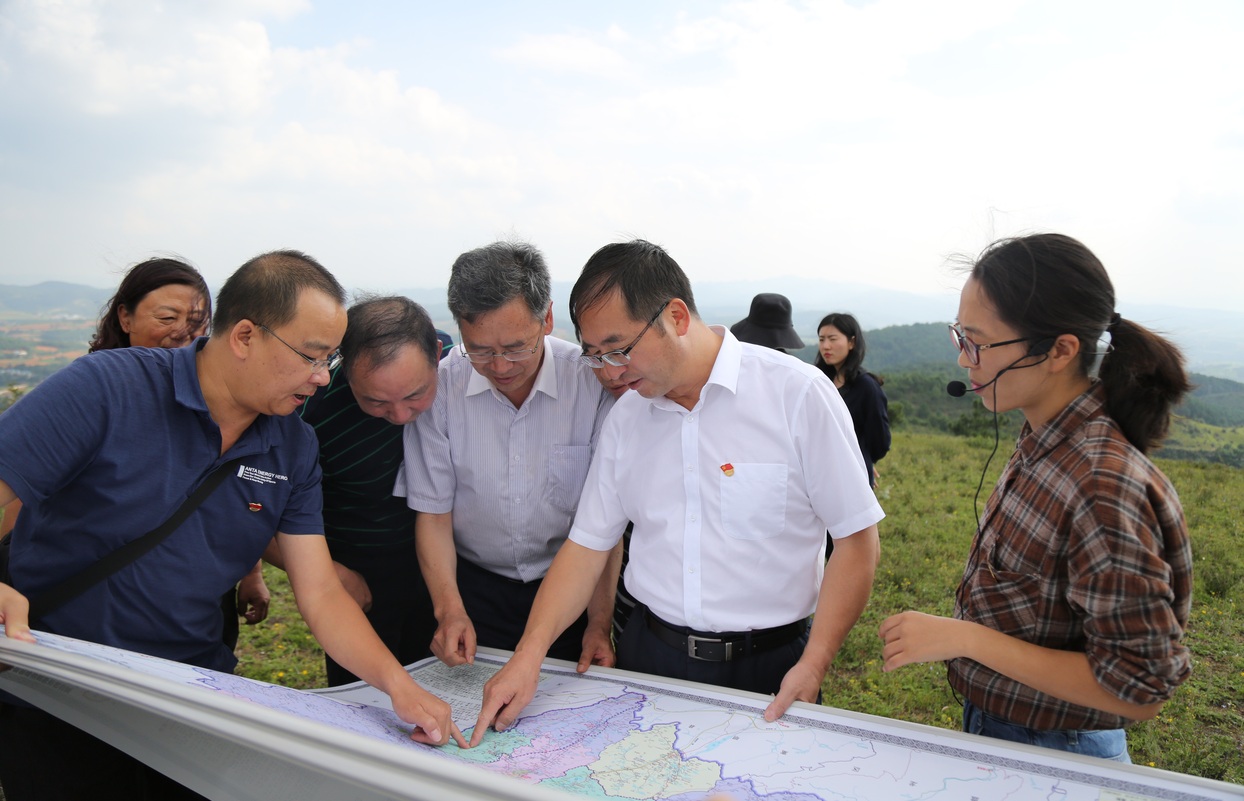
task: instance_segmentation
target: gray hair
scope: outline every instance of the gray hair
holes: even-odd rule
[[[494,311],[519,296],[537,320],[543,319],[551,303],[551,277],[543,256],[535,247],[525,242],[498,241],[486,246],[461,254],[453,263],[448,288],[448,307],[456,322],[473,324],[479,315]]]

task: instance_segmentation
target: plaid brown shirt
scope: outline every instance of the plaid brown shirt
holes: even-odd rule
[[[1025,424],[1014,453],[989,500],[956,597],[955,615],[1040,646],[1085,653],[1099,684],[1109,693],[1136,705],[1165,701],[1190,674],[1189,652],[1181,642],[1190,612],[1191,550],[1182,509],[1173,486],[1150,460],[1130,445],[1104,409],[1101,386],[1096,384],[1035,433]],[[1130,723],[1125,718],[1059,700],[1000,674],[970,659],[958,658],[947,662],[952,686],[984,711],[1014,723],[1037,729],[1114,729]]]

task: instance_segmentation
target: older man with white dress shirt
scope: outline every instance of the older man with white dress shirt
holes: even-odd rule
[[[418,514],[415,544],[438,624],[432,652],[450,666],[473,661],[476,645],[513,650],[521,636],[533,599],[556,553],[567,537],[601,426],[614,400],[580,360],[578,346],[552,336],[551,279],[540,251],[525,243],[499,242],[462,254],[454,263],[449,284],[449,307],[461,331],[460,347],[440,364],[438,393],[432,408],[405,429],[404,471],[395,489]],[[572,623],[550,650],[552,656],[588,664],[614,664],[609,632],[621,545],[600,579],[587,615]]]

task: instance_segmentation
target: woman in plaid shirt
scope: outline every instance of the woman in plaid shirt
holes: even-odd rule
[[[1189,388],[1181,354],[1173,344],[1115,312],[1114,290],[1103,266],[1083,244],[1064,235],[1042,234],[994,243],[973,266],[961,294],[958,321],[950,330],[975,394],[995,413],[1021,409],[1026,421],[1016,447],[981,517],[950,619],[910,611],[890,617],[881,626],[886,671],[912,663],[946,660],[951,686],[963,696],[965,731],[1128,762],[1125,725],[1154,717],[1190,672],[1190,656],[1182,641],[1190,610],[1191,552],[1183,514],[1175,489],[1145,454],[1165,436],[1172,408]]]

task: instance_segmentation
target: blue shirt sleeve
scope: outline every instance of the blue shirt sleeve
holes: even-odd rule
[[[107,428],[108,394],[99,390],[108,379],[99,359],[82,357],[47,378],[0,416],[0,477],[26,505],[38,504],[66,483],[98,449]]]

